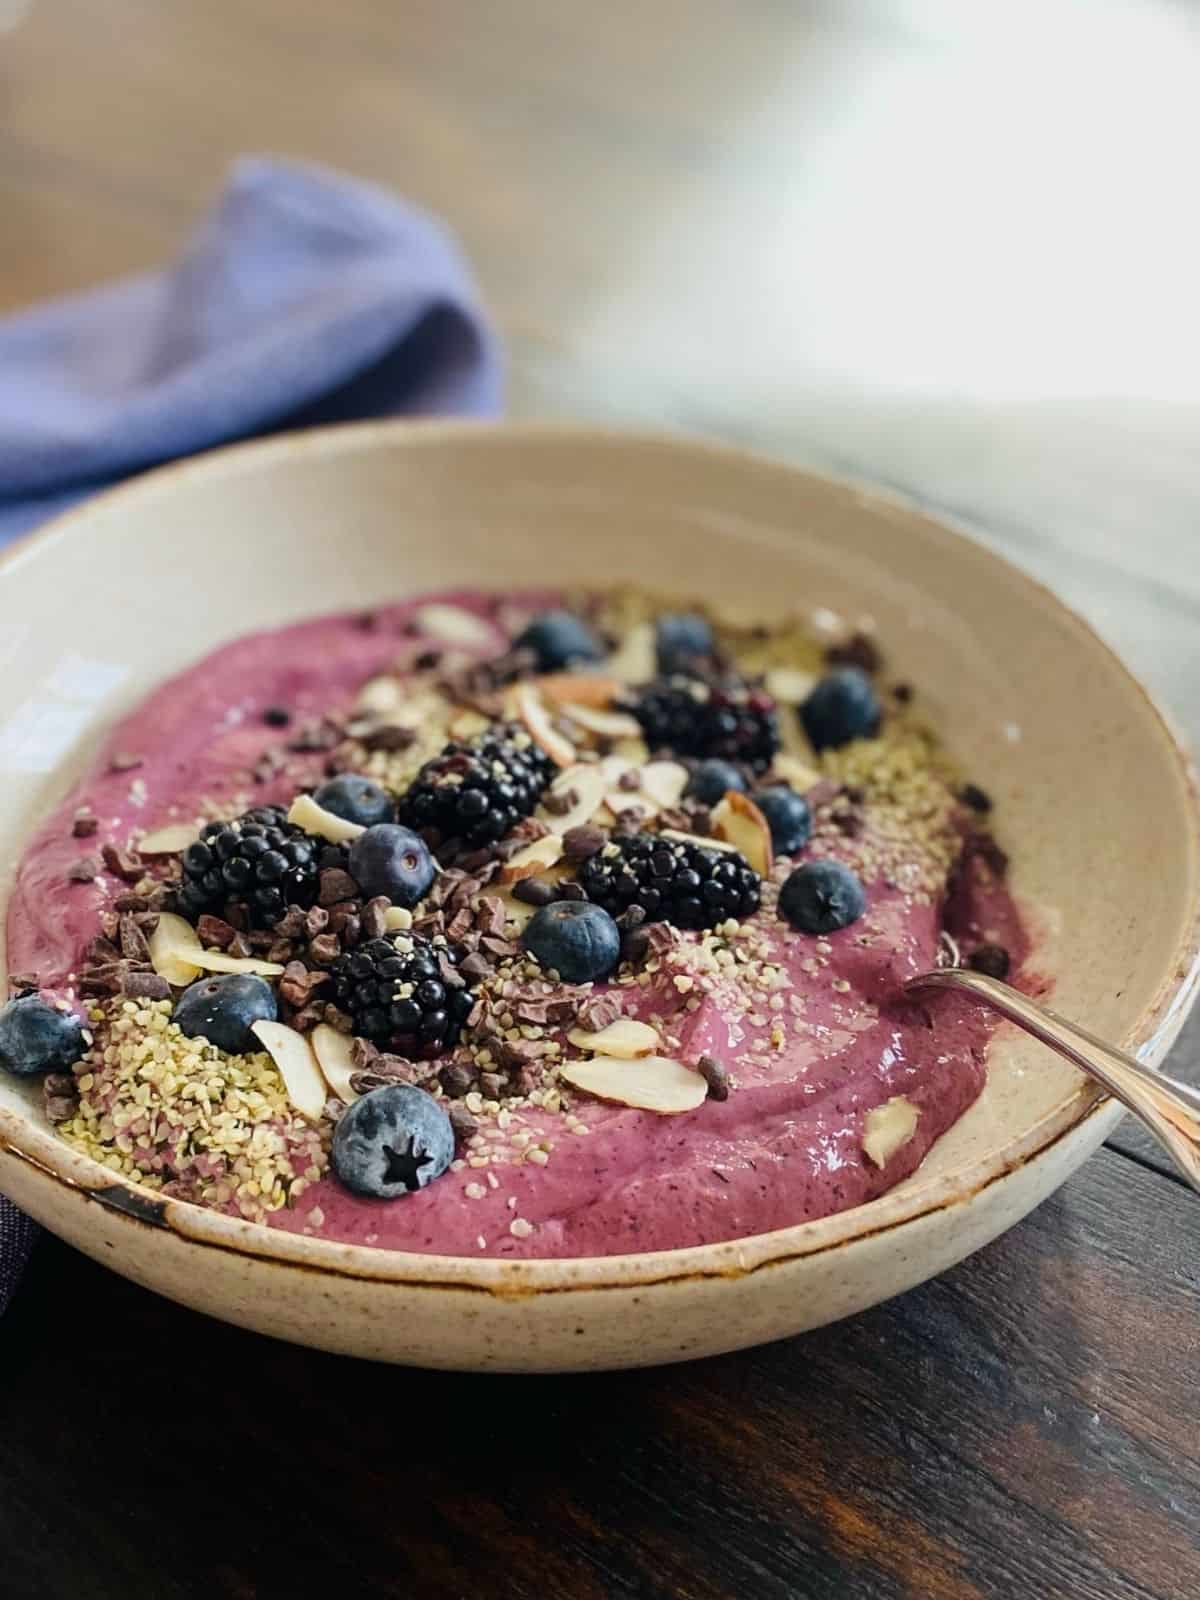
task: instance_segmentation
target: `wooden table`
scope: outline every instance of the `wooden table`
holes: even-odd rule
[[[701,430],[905,489],[971,526],[1091,615],[1197,736],[1200,731],[1200,333],[1194,155],[1200,128],[1200,16],[1178,3],[956,7],[932,0],[609,0],[376,0],[105,0],[0,0],[0,301],[0,310],[151,263],[172,252],[237,152],[266,149],[341,165],[394,186],[447,216],[470,252],[511,351],[513,408]],[[3,1327],[0,1480],[5,1592],[21,1597],[366,1594],[447,1597],[961,1597],[1174,1600],[1200,1583],[1199,1210],[1146,1142],[1124,1128],[1061,1192],[1010,1234],[938,1281],[853,1321],[787,1344],[674,1370],[551,1380],[489,1379],[383,1370],[268,1343],[170,1306],[46,1239]],[[1193,1024],[1174,1057],[1179,1073],[1200,1071],[1200,1029]]]

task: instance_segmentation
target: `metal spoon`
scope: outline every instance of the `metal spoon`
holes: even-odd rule
[[[1136,1115],[1168,1153],[1186,1180],[1200,1193],[1200,1089],[1163,1076],[999,980],[964,968],[945,968],[920,975],[904,985],[908,991],[947,989],[965,992],[1013,1022],[1075,1064]]]

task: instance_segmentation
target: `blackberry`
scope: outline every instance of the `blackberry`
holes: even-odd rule
[[[650,920],[665,921],[684,929],[698,929],[749,915],[759,908],[761,880],[739,852],[702,846],[644,833],[614,837],[606,848],[580,865],[577,875],[589,898],[615,917],[632,907],[639,907]]]
[[[253,809],[230,822],[212,821],[202,829],[199,839],[183,851],[182,880],[175,899],[179,912],[194,923],[205,912],[220,914],[229,903],[244,904],[252,925],[267,928],[275,925],[289,905],[311,908],[316,898],[320,867],[345,864],[345,849],[330,846],[287,821],[282,807],[268,806]]]
[[[398,934],[388,938],[376,938],[335,960],[331,969],[337,1005],[352,1017],[355,1033],[408,1058],[438,1056],[455,1044],[474,1003],[474,991],[464,982],[458,987],[443,975],[443,962],[453,969],[459,960],[459,952],[439,936],[432,941],[415,934]]]
[[[771,696],[736,679],[707,680],[696,676],[676,674],[654,680],[643,688],[626,704],[641,726],[647,743],[653,751],[665,747],[679,754],[744,763],[758,774],[766,770],[780,746],[777,705]]]
[[[497,842],[534,811],[542,792],[557,768],[520,727],[504,723],[468,741],[449,743],[439,755],[424,765],[398,804],[400,823],[421,833],[437,832],[436,844],[452,839],[473,847]]]

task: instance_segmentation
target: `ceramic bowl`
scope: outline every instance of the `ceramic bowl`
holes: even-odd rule
[[[1166,1052],[1197,986],[1198,815],[1188,767],[1162,715],[1116,657],[1052,595],[984,549],[904,504],[721,447],[568,428],[401,423],[328,430],[216,453],[90,501],[15,550],[0,569],[0,852],[5,878],[37,819],[79,773],[104,727],[158,681],[236,633],[459,582],[499,587],[633,577],[672,593],[687,588],[749,618],[818,606],[874,618],[896,673],[913,683],[952,747],[995,798],[999,833],[1037,937],[1036,966],[1052,978],[1057,1008],[1154,1062]],[[659,1363],[747,1346],[841,1318],[921,1282],[997,1236],[1057,1187],[1111,1131],[1120,1113],[1055,1056],[1022,1037],[1002,1035],[992,1048],[987,1090],[907,1182],[863,1208],[763,1235],[689,1250],[588,1259],[506,1262],[396,1253],[284,1234],[140,1191],[62,1145],[42,1118],[35,1090],[10,1077],[0,1082],[0,1188],[49,1228],[121,1273],[193,1307],[285,1339],[389,1361],[471,1369],[558,1370]]]

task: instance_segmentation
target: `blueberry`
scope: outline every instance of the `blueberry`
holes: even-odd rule
[[[853,871],[836,861],[821,860],[809,862],[793,870],[781,888],[778,903],[781,914],[799,931],[819,935],[835,932],[855,922],[866,910],[866,897],[861,882]]]
[[[711,657],[716,646],[711,626],[705,617],[693,613],[660,615],[656,625],[656,650],[659,673],[668,674],[685,671],[697,661]]]
[[[424,1187],[445,1172],[454,1156],[454,1133],[446,1112],[430,1094],[410,1084],[391,1084],[374,1090],[360,1097],[340,1116],[332,1142],[331,1157],[334,1171],[344,1185],[356,1193],[373,1198],[394,1199]]]
[[[612,916],[600,906],[584,901],[558,901],[538,909],[521,934],[524,947],[544,968],[556,970],[566,983],[584,983],[602,978],[615,969],[620,957],[620,933]]]
[[[968,966],[976,971],[1001,980],[1007,978],[1011,963],[1011,958],[1007,949],[997,943],[985,942],[977,946],[967,959]]]
[[[799,851],[809,840],[812,830],[811,812],[807,800],[785,783],[768,786],[756,792],[753,798],[768,823],[773,849],[781,855],[792,855]]]
[[[437,869],[428,848],[420,836],[399,824],[383,823],[368,828],[351,846],[349,854],[349,871],[360,887],[365,897],[385,896],[395,905],[411,909],[425,896],[433,882]]]
[[[874,687],[866,674],[856,667],[842,667],[820,679],[800,708],[800,715],[806,735],[815,750],[841,746],[854,739],[874,736],[878,732],[881,712]]]
[[[73,1014],[61,1012],[33,993],[10,1001],[0,1009],[0,1068],[17,1075],[30,1075],[50,1071],[67,1071],[83,1054],[84,1047],[80,1021]]]
[[[351,774],[344,774],[328,781],[315,792],[313,800],[324,809],[345,820],[368,828],[377,824],[395,821],[395,807],[391,796],[380,786],[368,778]]]
[[[603,647],[591,628],[578,617],[568,611],[556,609],[544,612],[537,616],[513,642],[514,648],[533,651],[539,671],[556,671],[580,661],[597,661],[604,655]]]
[[[251,1024],[262,1020],[277,1020],[276,998],[271,988],[260,976],[236,973],[198,979],[187,988],[176,1002],[172,1018],[186,1036],[204,1038],[229,1054],[242,1054],[262,1048],[251,1030]]]
[[[685,791],[687,797],[695,799],[705,805],[716,805],[726,792],[731,790],[745,792],[748,786],[742,772],[731,763],[717,758],[709,758],[701,762],[692,774]]]

